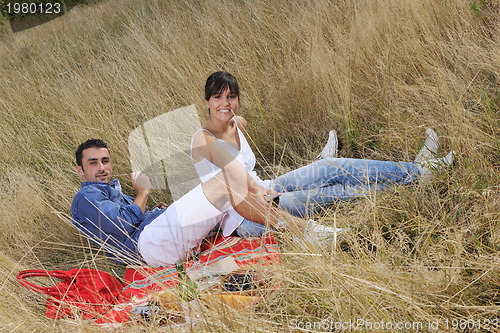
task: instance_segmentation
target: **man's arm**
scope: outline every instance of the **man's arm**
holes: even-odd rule
[[[150,193],[151,185],[149,178],[144,174],[139,172],[135,172],[131,174],[131,179],[132,185],[137,194],[136,199],[132,202],[138,205],[143,213],[145,213],[147,205],[148,198]]]
[[[97,235],[101,233],[114,234],[122,237],[128,235],[135,230],[140,223],[144,220],[144,215],[139,206],[135,203],[129,204],[122,204],[112,201],[102,190],[95,188],[90,188],[85,191],[77,193],[72,204],[71,211],[74,222],[83,232]]]

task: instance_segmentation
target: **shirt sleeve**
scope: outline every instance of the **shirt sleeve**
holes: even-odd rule
[[[84,193],[78,193],[72,213],[75,220],[89,231],[95,234],[101,233],[112,234],[123,237],[131,234],[144,219],[144,215],[138,205],[134,203],[128,204],[122,204],[111,200],[101,191],[97,189],[93,189]]]

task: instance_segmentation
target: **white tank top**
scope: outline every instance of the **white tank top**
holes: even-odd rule
[[[221,139],[216,138],[211,132],[205,129],[201,129],[196,132],[195,135],[201,131],[205,131],[211,134],[222,147],[245,167],[246,170],[249,174],[259,185],[268,188],[272,187],[271,180],[262,180],[259,178],[254,170],[256,162],[255,156],[248,143],[248,142],[239,128],[235,120],[234,119],[240,143],[240,150],[237,149]],[[222,170],[207,159],[204,158],[197,162],[193,161],[196,170],[202,182],[204,183],[212,178]],[[240,225],[244,218],[235,211],[234,208],[230,208],[227,212],[221,223],[221,226],[224,236],[228,236]],[[191,141],[191,159],[192,155],[193,140]]]
[[[222,147],[245,167],[245,169],[258,185],[268,188],[272,185],[270,180],[264,180],[260,179],[254,170],[256,162],[256,158],[245,137],[237,125],[235,120],[235,123],[240,143],[240,150],[237,149],[221,139],[216,138],[211,132],[205,129],[201,129],[196,132],[195,135],[201,131],[205,131],[211,134]],[[218,173],[222,170],[205,158],[203,159],[197,162],[193,161],[196,170],[200,178],[203,183],[214,177]],[[191,151],[192,149],[193,141],[192,139],[191,146]]]

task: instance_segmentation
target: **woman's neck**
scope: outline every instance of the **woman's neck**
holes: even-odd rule
[[[209,118],[203,127],[203,128],[208,130],[218,138],[221,139],[224,137],[224,134],[228,134],[231,130],[233,126],[234,122],[234,118],[229,119],[231,120],[226,121],[222,121],[217,119]]]

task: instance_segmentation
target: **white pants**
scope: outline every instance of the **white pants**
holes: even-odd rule
[[[148,265],[155,267],[170,265],[175,264],[177,261],[186,259],[188,252],[192,249],[199,245],[204,238],[215,226],[222,218],[224,214],[212,205],[207,199],[200,184],[192,190],[168,207],[164,213],[160,215],[147,226],[144,229],[139,236],[138,245],[139,251],[142,256]]]

